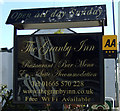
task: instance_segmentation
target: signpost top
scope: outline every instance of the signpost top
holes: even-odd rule
[[[6,24],[11,24],[15,26],[19,29],[47,29],[58,28],[62,28],[87,27],[102,26],[102,22],[99,20],[105,20],[105,25],[107,25],[106,10],[106,5],[94,5],[90,6],[83,6],[69,7],[65,7],[49,8],[45,8],[29,9],[11,10],[10,14],[6,22]]]

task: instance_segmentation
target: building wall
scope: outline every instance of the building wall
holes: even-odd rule
[[[2,53],[0,51],[0,86],[2,84]],[[0,87],[0,88],[1,88],[2,87]]]
[[[105,71],[104,69],[105,75],[105,97],[112,97],[115,101],[115,59],[105,59],[104,62],[104,67]],[[111,65],[112,64],[114,65]]]
[[[0,80],[0,84],[7,85],[8,90],[9,89],[13,89],[13,61],[12,63],[13,59],[13,55],[12,52],[0,52],[0,62],[1,60],[0,65],[0,77],[1,75]]]
[[[2,53],[0,53],[0,90],[1,90],[2,78]],[[2,97],[0,97],[0,111],[1,111],[2,107],[2,102],[1,104]]]

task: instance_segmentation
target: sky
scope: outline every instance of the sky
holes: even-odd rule
[[[9,15],[11,10],[16,9],[23,9],[38,8],[42,8],[59,7],[76,6],[94,5],[105,4],[106,4],[107,10],[107,16],[108,26],[105,27],[105,34],[108,35],[113,35],[113,21],[112,4],[112,0],[45,0],[47,1],[43,0],[0,0],[0,48],[8,47],[7,48],[9,49],[13,47],[13,26],[11,25],[6,25],[5,23]],[[118,1],[120,0],[114,0],[115,4],[115,15],[116,31],[116,35],[118,32]],[[91,28],[87,29],[89,31],[99,31],[101,30],[100,26],[99,28]],[[86,29],[85,28],[80,29],[76,28],[78,29],[72,29],[78,32],[86,32]]]

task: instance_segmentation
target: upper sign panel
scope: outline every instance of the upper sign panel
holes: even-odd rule
[[[76,22],[91,21],[95,21],[106,20],[106,5],[94,5],[92,6],[85,6],[69,7],[52,8],[46,8],[30,9],[14,10],[12,10],[7,20],[6,24],[14,24],[12,25],[19,24],[34,24],[53,23],[72,22]]]

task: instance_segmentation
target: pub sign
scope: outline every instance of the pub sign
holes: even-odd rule
[[[72,104],[70,103],[79,104],[87,104],[104,103],[104,84],[103,67],[102,44],[102,33],[91,33],[81,34],[56,34],[34,35],[20,35],[16,36],[15,45],[15,61],[14,66],[15,64],[14,85],[14,101],[20,103],[49,103],[53,102],[58,103],[65,103]]]

